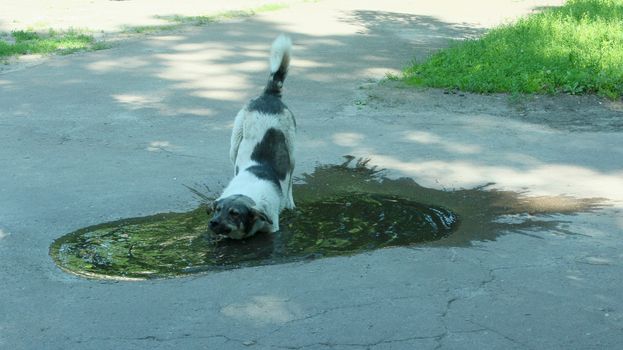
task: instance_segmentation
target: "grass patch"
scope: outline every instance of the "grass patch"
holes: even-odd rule
[[[155,25],[133,26],[129,26],[124,28],[121,32],[128,34],[146,34],[155,33],[163,31],[168,31],[178,29],[179,27],[178,25],[174,25]]]
[[[288,7],[288,5],[283,3],[273,3],[271,4],[266,4],[255,8],[244,10],[234,10],[221,12],[211,15],[189,16],[176,15],[170,16],[157,16],[156,18],[168,21],[172,24],[160,25],[146,26],[128,27],[123,31],[127,33],[151,33],[170,30],[178,29],[186,25],[200,26],[237,18],[241,18],[250,17],[260,13],[268,12],[283,9]]]
[[[14,31],[0,38],[0,57],[8,57],[17,55],[34,54],[47,54],[51,53],[64,54],[70,54],[78,51],[102,49],[107,46],[96,41],[93,36],[84,32],[75,30],[63,31],[50,30],[44,33],[27,30],[27,31],[19,30],[21,31]]]
[[[515,23],[494,28],[481,38],[454,43],[450,48],[436,52],[424,62],[416,62],[405,70],[402,79],[413,85],[457,89],[480,93],[508,92],[513,93],[568,93],[573,94],[594,93],[613,99],[623,96],[623,0],[569,0],[563,7],[548,8],[539,13],[522,18]]]
[[[266,4],[255,8],[244,10],[234,10],[221,12],[213,15],[193,16],[180,16],[178,15],[170,17],[159,17],[165,19],[178,24],[202,25],[238,18],[250,17],[260,13],[268,12],[283,9],[288,7],[288,4],[278,3],[274,3],[270,4]]]
[[[21,30],[8,33],[0,33],[0,63],[7,64],[7,57],[29,54],[69,54],[81,51],[105,49],[111,46],[105,43],[96,41],[94,37],[85,31],[73,30],[61,31],[50,29],[46,32],[31,30]],[[157,18],[165,20],[171,24],[126,27],[122,32],[128,34],[147,34],[178,29],[186,25],[195,25],[199,26],[235,18],[249,17],[260,13],[279,10],[289,6],[283,3],[273,3],[246,10],[220,12],[214,15],[196,16],[162,16]]]

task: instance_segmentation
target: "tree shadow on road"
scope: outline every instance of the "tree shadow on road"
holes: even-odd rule
[[[383,43],[387,40],[398,40],[402,42],[406,49],[410,50],[414,57],[418,59],[424,58],[434,51],[446,47],[453,41],[475,38],[484,33],[485,29],[473,26],[467,23],[451,23],[442,21],[435,17],[431,16],[379,11],[372,11],[358,10],[344,16],[344,21],[366,28],[359,33],[379,38]]]
[[[14,169],[38,169],[39,177],[25,171],[19,175],[32,184],[33,192],[45,188],[53,194],[39,198],[44,208],[51,200],[77,204],[85,192],[91,194],[98,210],[110,210],[108,198],[111,193],[120,198],[153,198],[156,203],[168,200],[167,191],[153,191],[169,179],[209,177],[212,188],[216,182],[225,182],[229,135],[234,116],[244,103],[261,91],[268,77],[268,50],[277,33],[288,32],[294,41],[293,65],[285,85],[284,99],[297,116],[301,129],[298,153],[302,163],[349,154],[352,148],[336,145],[334,135],[352,131],[352,126],[366,120],[365,110],[344,116],[344,109],[351,107],[357,87],[368,80],[377,81],[383,72],[401,69],[411,58],[425,54],[426,48],[443,47],[451,39],[460,39],[477,35],[481,30],[464,24],[447,23],[432,17],[377,11],[356,11],[342,14],[342,23],[349,29],[341,34],[317,35],[273,22],[267,17],[253,17],[241,22],[228,22],[147,36],[122,43],[114,49],[51,60],[49,64],[2,77],[4,94],[0,99],[9,108],[2,114],[14,133],[8,149],[13,151],[27,149],[32,153],[27,166],[18,161]],[[359,151],[391,153],[395,144],[369,134]],[[376,130],[395,121],[397,114],[375,115]],[[416,123],[408,128],[416,129],[431,122],[409,112],[407,116]],[[47,179],[60,172],[65,174],[51,190],[47,185]],[[422,147],[414,144],[411,158],[404,161],[418,162],[423,155],[417,152]],[[39,215],[31,208],[14,208],[18,211]],[[118,191],[126,186],[134,186],[133,192]],[[89,164],[75,154],[88,154]],[[343,118],[344,123],[331,123],[332,118]],[[25,199],[34,194],[25,192],[21,194]],[[102,193],[90,193],[95,187]]]

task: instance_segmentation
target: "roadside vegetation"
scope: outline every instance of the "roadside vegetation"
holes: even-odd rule
[[[123,33],[151,33],[178,29],[186,25],[200,26],[237,18],[251,17],[257,14],[267,12],[279,10],[288,7],[288,4],[278,3],[272,3],[250,9],[226,11],[210,15],[190,16],[175,15],[171,16],[158,16],[157,18],[168,22],[171,24],[139,26],[130,26],[124,29]]]
[[[79,51],[100,49],[106,47],[103,43],[97,42],[93,36],[86,32],[74,30],[66,31],[61,31],[49,30],[44,33],[28,30],[21,30],[19,31],[14,31],[9,34],[5,34],[4,37],[0,37],[0,58],[5,58],[11,56],[29,54],[47,54],[51,53],[64,54],[69,54]]]
[[[73,30],[61,31],[52,29],[41,31],[31,29],[15,31],[8,33],[0,33],[0,61],[6,62],[8,57],[32,54],[69,54],[81,51],[87,51],[103,49],[112,46],[104,41],[99,41],[87,30]],[[260,13],[279,10],[289,6],[285,3],[272,3],[251,9],[235,11],[227,11],[210,15],[194,16],[161,16],[156,18],[169,22],[167,24],[148,26],[129,26],[122,30],[122,34],[146,34],[179,29],[189,25],[200,26],[236,18],[250,17]]]
[[[453,43],[449,48],[438,51],[422,62],[416,62],[404,70],[402,79],[409,84],[482,93],[506,92],[511,93],[565,93],[576,94],[593,93],[613,99],[623,96],[623,0],[569,0],[564,6],[544,9],[540,12],[525,17],[512,24],[505,25],[492,29],[480,38]]]

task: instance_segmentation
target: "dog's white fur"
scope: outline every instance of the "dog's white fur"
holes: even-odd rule
[[[296,129],[294,118],[289,109],[285,108],[278,114],[267,114],[249,109],[249,103],[240,110],[235,118],[231,139],[230,158],[235,167],[234,176],[218,200],[234,195],[244,195],[250,197],[256,204],[256,209],[268,216],[272,222],[271,232],[279,231],[279,214],[285,208],[291,209],[295,207],[292,192],[292,170],[294,166],[294,144]],[[291,168],[287,173],[284,180],[280,180],[281,190],[271,181],[259,178],[253,173],[245,169],[259,164],[250,158],[255,148],[262,140],[267,131],[272,128],[279,130],[284,134],[290,161]],[[292,45],[290,39],[281,34],[272,44],[270,59],[271,78],[283,64],[288,64]]]
[[[290,38],[285,35],[281,34],[276,38],[272,44],[271,50],[270,61],[270,72],[273,73],[277,72],[281,64],[284,57],[291,58],[291,50],[292,44]]]

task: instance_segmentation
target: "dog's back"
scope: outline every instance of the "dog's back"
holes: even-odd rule
[[[248,103],[236,116],[231,138],[230,158],[234,166],[236,174],[217,201],[224,204],[223,198],[249,198],[249,203],[254,203],[251,212],[264,214],[271,226],[270,231],[277,231],[279,227],[279,213],[285,208],[295,208],[292,193],[292,175],[294,167],[294,144],[296,129],[296,122],[291,112],[281,100],[282,87],[287,74],[290,60],[291,43],[288,37],[281,35],[272,44],[270,60],[270,76],[262,94]],[[252,233],[255,229],[242,234],[240,229],[230,230],[230,237],[238,238]],[[220,223],[225,220],[219,219],[212,223],[216,228]]]
[[[287,74],[290,60],[291,41],[285,36],[281,35],[273,42],[270,59],[270,77],[262,94],[248,103],[239,113],[236,118],[234,128],[232,135],[231,160],[235,167],[235,174],[242,170],[247,170],[255,174],[258,178],[270,181],[283,190],[287,190],[283,186],[287,176],[294,168],[293,156],[296,127],[294,116],[281,99],[283,83]]]

